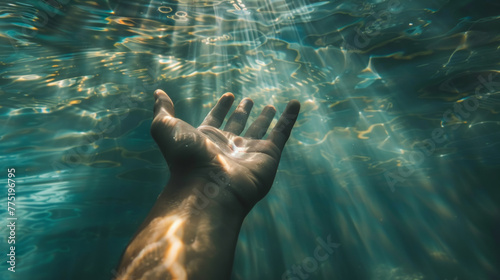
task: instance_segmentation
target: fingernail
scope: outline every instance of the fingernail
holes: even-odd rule
[[[267,105],[264,109],[267,111],[265,112],[274,113],[272,114],[276,113],[277,110],[276,109],[273,105]]]
[[[243,101],[242,105],[245,107],[248,106],[253,105],[253,100],[249,98],[245,98],[241,101]]]
[[[229,92],[225,92],[227,93],[223,94],[223,97],[234,97],[234,94],[233,94]]]

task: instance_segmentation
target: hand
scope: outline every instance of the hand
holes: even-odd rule
[[[197,129],[189,124],[175,117],[174,107],[173,103],[167,94],[161,90],[155,90],[155,96],[154,117],[151,128],[151,133],[163,154],[169,166],[171,173],[171,181],[163,193],[190,192],[190,188],[200,188],[199,184],[183,183],[189,180],[202,179],[208,182],[213,180],[214,174],[223,174],[228,181],[226,186],[215,196],[211,199],[229,210],[243,209],[245,215],[261,199],[267,194],[271,187],[275,176],[282,151],[294,125],[300,109],[300,103],[296,100],[290,101],[277,123],[266,139],[262,140],[277,111],[272,105],[265,106],[258,118],[250,126],[243,137],[239,136],[245,128],[248,117],[253,106],[253,101],[248,98],[243,99],[228,120],[223,130],[220,128],[236,97],[231,93],[225,93]]]

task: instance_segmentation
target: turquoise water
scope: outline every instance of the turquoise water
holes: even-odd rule
[[[1,279],[110,279],[122,251],[170,176],[165,163],[148,131],[152,119],[153,89],[162,88],[174,99],[177,116],[197,126],[222,93],[232,91],[237,99],[252,97],[257,112],[266,104],[274,104],[280,112],[293,97],[302,102],[301,115],[284,152],[273,188],[246,219],[239,238],[232,279],[443,279],[500,279],[500,213],[499,208],[500,130],[500,4],[496,1],[412,1],[408,0],[368,1],[169,1],[69,0],[29,1],[0,3],[0,155],[6,183],[8,168],[16,168],[16,273],[7,272],[8,227],[1,226]],[[319,260],[313,255],[321,240],[336,243],[326,259]],[[7,224],[7,191],[0,197],[2,222]]]

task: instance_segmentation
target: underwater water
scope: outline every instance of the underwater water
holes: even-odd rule
[[[165,89],[175,103],[177,116],[196,126],[224,92],[233,92],[238,100],[250,96],[256,103],[250,122],[265,104],[274,104],[280,114],[289,99],[298,99],[302,104],[301,114],[284,151],[272,191],[246,217],[237,247],[232,279],[377,279],[384,280],[437,279],[500,279],[500,183],[500,5],[498,1],[431,0],[315,1],[227,0],[221,1],[29,0],[0,2],[0,157],[4,170],[0,178],[7,183],[7,169],[16,169],[16,273],[7,270],[9,227],[1,226],[1,279],[111,279],[122,252],[170,176],[166,165],[149,132],[155,88]],[[315,249],[325,241],[336,243],[325,258],[316,258]],[[7,187],[0,198],[2,223],[7,225]]]

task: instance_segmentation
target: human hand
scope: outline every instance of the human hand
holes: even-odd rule
[[[256,203],[266,195],[270,189],[275,176],[282,151],[299,113],[300,103],[295,100],[290,101],[279,120],[266,139],[262,140],[268,129],[276,112],[274,106],[266,106],[260,115],[250,126],[243,137],[239,136],[244,129],[254,101],[247,98],[243,100],[229,118],[223,130],[220,128],[234,100],[234,94],[227,93],[223,95],[199,127],[195,128],[189,124],[175,117],[174,106],[168,95],[161,90],[155,90],[154,117],[151,128],[151,133],[168,163],[171,173],[170,180],[143,223],[123,254],[118,270],[118,279],[230,279],[236,244],[241,225],[246,215]],[[203,212],[197,211],[201,193],[205,194]]]
[[[282,151],[294,125],[300,109],[300,103],[296,100],[290,101],[277,123],[265,140],[261,139],[266,133],[277,110],[271,105],[266,106],[258,117],[250,126],[243,137],[239,136],[244,129],[254,102],[248,98],[243,99],[227,121],[224,129],[220,129],[223,122],[234,101],[233,93],[224,93],[199,127],[195,128],[189,124],[175,117],[173,102],[163,90],[155,90],[155,96],[154,117],[151,128],[151,133],[168,164],[171,172],[171,181],[164,191],[165,194],[190,193],[195,187],[199,191],[203,192],[203,185],[186,183],[197,179],[208,182],[213,181],[214,174],[223,174],[228,181],[226,186],[211,199],[228,210],[243,210],[245,216],[255,204],[267,194],[273,183]]]

